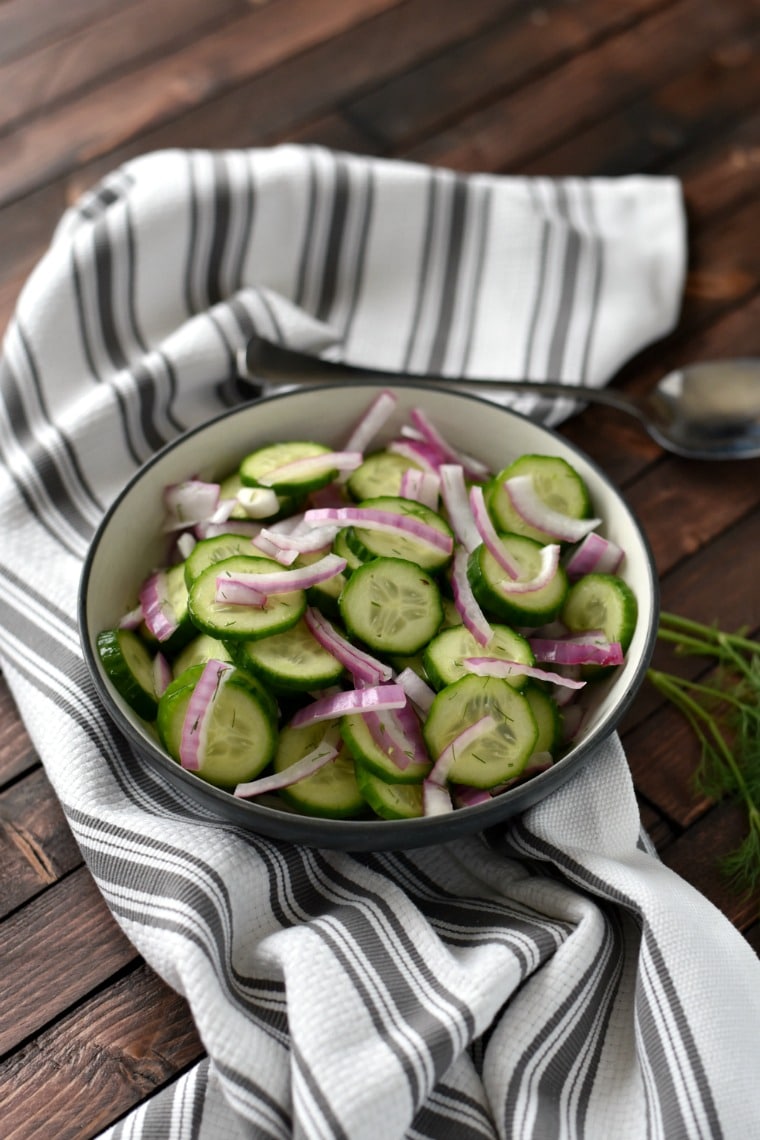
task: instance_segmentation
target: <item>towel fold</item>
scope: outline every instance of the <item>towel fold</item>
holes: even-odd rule
[[[300,349],[372,367],[498,378],[517,375],[602,385],[635,352],[673,327],[678,317],[685,266],[685,230],[680,186],[667,178],[556,180],[471,175],[296,146],[260,150],[157,152],[125,164],[68,211],[19,299],[0,360],[0,658],[5,675],[88,865],[118,922],[150,965],[188,1001],[209,1057],[104,1136],[372,1140],[420,1137],[622,1140],[760,1137],[757,1026],[760,1022],[760,966],[746,942],[708,902],[659,862],[642,832],[627,763],[617,737],[609,738],[578,777],[498,832],[411,852],[351,856],[265,840],[213,819],[136,759],[100,707],[80,652],[75,616],[81,561],[102,512],[142,461],[175,435],[251,394],[236,373],[235,358],[253,332]],[[557,423],[573,404],[545,409],[520,396],[512,404]]]

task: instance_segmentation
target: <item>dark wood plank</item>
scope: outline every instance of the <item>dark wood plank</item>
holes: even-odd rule
[[[159,5],[152,0],[136,0],[131,4],[106,14],[105,18],[85,25],[62,39],[57,39],[0,66],[0,129],[5,129],[50,108],[139,63],[159,56],[214,30],[232,16],[245,14],[250,8],[244,0],[162,0]]]
[[[3,1136],[8,1140],[29,1140],[33,1137],[56,1135],[57,1140],[81,1140],[95,1135],[203,1056],[203,1050],[184,999],[171,990],[143,964],[65,1016],[26,1047],[0,1063],[0,1099],[3,1104]]]
[[[120,931],[88,871],[82,867],[59,881],[53,889],[48,890],[5,920],[2,927],[5,977],[0,996],[0,1055],[12,1049],[84,998],[116,972],[136,960],[136,951]]]
[[[45,888],[54,883],[81,863],[81,855],[63,814],[59,803],[42,769],[37,769],[0,795],[0,862],[3,872],[0,882],[0,917],[21,906]]]
[[[43,44],[54,42],[110,14],[114,6],[113,0],[68,0],[64,3],[51,4],[49,0],[5,0],[0,6],[0,60],[6,60],[20,57]],[[126,7],[136,0],[123,0],[122,6]]]
[[[3,674],[0,671],[0,788],[4,787],[8,782],[39,765],[39,759],[23,725]]]

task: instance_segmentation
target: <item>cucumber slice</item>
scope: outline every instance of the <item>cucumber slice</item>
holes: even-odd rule
[[[215,786],[228,787],[253,779],[272,761],[277,745],[276,707],[271,697],[255,679],[234,667],[232,673],[218,692],[209,721],[204,759],[198,775]],[[192,667],[176,678],[167,688],[159,701],[157,724],[160,739],[170,755],[179,762],[180,746],[184,721],[191,696],[204,667],[201,663]]]
[[[247,640],[282,632],[294,625],[302,618],[306,607],[306,596],[303,590],[271,595],[264,606],[233,605],[215,601],[217,576],[238,573],[266,573],[284,569],[273,559],[238,555],[208,566],[193,583],[189,597],[190,614],[197,629],[221,640]]]
[[[173,673],[175,678],[193,665],[202,664],[209,660],[231,661],[232,659],[224,643],[208,634],[198,634],[177,656],[173,663]]]
[[[567,461],[558,457],[528,454],[519,458],[502,470],[491,480],[485,493],[488,509],[497,530],[524,535],[546,544],[547,535],[526,523],[514,509],[504,486],[505,480],[518,475],[532,475],[537,495],[551,508],[571,517],[580,519],[589,517],[591,512],[590,498],[585,484],[581,477]]]
[[[277,494],[278,503],[277,510],[265,520],[268,522],[272,522],[297,512],[301,508],[303,496]],[[239,471],[233,473],[223,480],[220,485],[220,499],[235,499],[243,484]],[[250,516],[241,504],[231,509],[230,520],[250,521]],[[229,528],[234,534],[234,526]]]
[[[346,572],[349,573],[360,566],[366,559],[359,556],[350,546],[348,540],[348,532],[350,528],[339,530],[332,544],[332,552],[341,557],[346,559]]]
[[[353,472],[347,481],[347,491],[356,502],[380,496],[398,496],[403,475],[410,467],[420,469],[419,465],[402,456],[390,451],[382,450],[367,456],[363,463]]]
[[[236,555],[252,555],[253,549],[250,536],[229,533],[201,540],[196,543],[184,563],[184,578],[188,591],[203,570],[212,565]]]
[[[421,763],[412,760],[406,769],[400,769],[375,741],[367,725],[365,718],[360,714],[349,714],[341,718],[341,733],[344,741],[359,766],[374,773],[379,779],[399,784],[420,783],[429,772],[433,762]]]
[[[394,534],[354,526],[346,530],[346,541],[349,547],[362,562],[377,557],[390,557],[406,559],[432,572],[437,572],[449,563],[451,555],[421,543],[412,536],[400,533]],[[447,522],[437,513],[424,505],[413,500],[391,496],[381,496],[364,500],[358,504],[362,508],[371,508],[402,515],[415,517],[453,541],[453,533]]]
[[[339,600],[341,614],[346,630],[370,648],[381,652],[409,656],[421,650],[437,632],[444,618],[440,594],[434,579],[417,565],[399,558],[384,558],[378,557],[355,570],[348,580]]]
[[[105,672],[119,693],[131,708],[142,718],[148,721],[155,720],[158,705],[153,674],[153,658],[145,643],[134,631],[123,629],[113,629],[99,633],[96,640],[96,647]]]
[[[502,678],[480,677],[470,674],[449,685],[437,694],[430,708],[423,732],[431,757],[437,759],[446,747],[461,734],[464,728],[489,714],[496,720],[497,725],[460,752],[449,772],[449,781],[486,789],[500,785],[520,773],[535,750],[538,731],[534,715],[527,699]]]
[[[246,456],[242,461],[239,468],[240,477],[244,485],[262,485],[269,486],[279,494],[288,495],[303,495],[320,488],[333,481],[339,473],[334,469],[327,469],[315,474],[305,475],[291,475],[275,482],[268,481],[274,471],[297,460],[330,453],[331,448],[313,441],[288,441],[273,444],[260,448]]]
[[[424,815],[423,791],[422,783],[393,783],[380,779],[377,775],[360,764],[356,765],[356,776],[358,787],[367,804],[382,819],[404,819],[417,818]]]
[[[424,669],[431,685],[439,690],[468,673],[462,659],[469,657],[488,656],[532,666],[536,660],[527,640],[507,626],[492,624],[493,637],[487,646],[482,646],[465,626],[461,625],[442,630],[428,645],[423,654]],[[516,675],[507,679],[510,685],[519,690],[527,683],[527,677]]]
[[[233,657],[239,666],[252,672],[262,681],[276,689],[305,692],[326,687],[337,683],[342,677],[344,670],[340,662],[316,640],[303,619],[289,629],[260,639],[230,643]]]
[[[507,624],[530,627],[545,624],[555,618],[561,609],[568,591],[568,580],[565,568],[560,565],[550,582],[542,588],[521,594],[509,594],[500,585],[506,578],[505,572],[485,546],[481,545],[474,550],[468,560],[468,578],[478,603],[488,616]],[[501,540],[521,569],[519,581],[528,581],[538,573],[541,563],[542,544],[525,536],[513,534],[500,534]]]
[[[531,681],[522,692],[528,701],[537,723],[538,734],[534,748],[534,752],[549,752],[555,757],[560,747],[562,738],[562,720],[560,711],[555,700],[539,686]]]
[[[326,737],[339,747],[338,755],[317,772],[281,790],[279,794],[285,802],[304,814],[330,818],[350,818],[363,813],[364,801],[358,786],[353,758],[338,737],[335,724],[318,723],[298,728],[288,726],[281,731],[274,761],[274,770],[279,773],[313,751]]]
[[[634,593],[623,579],[615,575],[600,573],[589,573],[570,586],[560,618],[573,633],[601,629],[610,642],[619,642],[624,652],[631,643],[637,620],[637,602]]]

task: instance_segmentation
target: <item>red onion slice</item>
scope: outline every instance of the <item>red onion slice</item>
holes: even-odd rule
[[[429,473],[436,473],[440,463],[440,455],[422,441],[414,439],[397,439],[389,442],[387,450],[402,457]]]
[[[484,676],[507,677],[521,675],[573,689],[579,689],[584,687],[586,682],[570,678],[557,673],[544,670],[518,662],[485,656],[464,658],[463,663],[469,671],[477,675]]]
[[[384,684],[360,689],[346,690],[315,701],[301,709],[296,713],[291,722],[294,727],[310,725],[319,721],[336,718],[354,712],[378,711],[401,708],[406,702],[406,695],[400,685],[392,684]]]
[[[172,680],[172,671],[171,666],[163,653],[158,652],[153,660],[153,679],[155,692],[157,697],[161,697]]]
[[[363,461],[362,451],[350,450],[352,451],[335,451],[299,458],[270,471],[258,478],[258,482],[267,488],[277,484],[326,475],[333,471],[337,473],[347,473],[356,469]]]
[[[222,688],[231,675],[233,668],[230,664],[215,659],[211,659],[205,664],[188,703],[183,723],[179,749],[179,755],[181,766],[189,770],[197,771],[201,769],[205,755],[209,723],[213,712],[214,705]]]
[[[596,533],[589,533],[569,556],[565,564],[565,568],[570,579],[575,580],[591,572],[616,573],[624,559],[624,551],[620,546]]]
[[[437,509],[441,486],[441,482],[439,476],[433,472],[425,471],[417,467],[408,467],[402,476],[399,491],[399,496],[419,502],[433,510]]]
[[[304,615],[306,624],[316,640],[344,666],[357,682],[373,685],[392,678],[392,670],[389,666],[353,645],[340,634],[324,615],[314,608],[308,607]]]
[[[459,464],[442,464],[439,470],[441,485],[441,495],[447,510],[450,524],[458,540],[469,554],[481,543],[481,537],[473,515],[468,495],[463,467]]]
[[[167,485],[164,489],[164,502],[167,512],[163,530],[169,531],[191,527],[197,523],[211,518],[218,506],[220,497],[220,484],[191,479],[181,482]]]
[[[282,532],[272,528],[263,528],[259,537],[269,542],[272,547],[284,551],[293,551],[296,555],[323,551],[327,551],[334,540],[339,528],[334,526],[307,528],[302,531],[297,529],[289,533]]]
[[[514,509],[523,520],[537,530],[557,540],[575,542],[580,540],[602,523],[601,518],[585,519],[577,519],[557,511],[548,506],[536,492],[532,475],[519,475],[505,480],[504,487]]]
[[[179,624],[168,594],[167,576],[164,571],[159,571],[148,577],[142,587],[139,598],[146,626],[159,642],[167,641],[177,629]]]
[[[383,389],[374,399],[359,420],[349,436],[345,444],[345,449],[349,451],[365,452],[369,446],[385,425],[392,414],[397,404],[397,395],[388,389]]]
[[[471,787],[467,785],[455,785],[453,788],[453,799],[456,807],[461,808],[476,806],[492,801],[492,794],[490,790]]]
[[[558,571],[561,548],[558,544],[549,544],[542,547],[540,554],[540,567],[538,573],[531,579],[523,581],[516,581],[510,578],[499,581],[499,586],[506,594],[522,594],[534,592],[546,586],[553,578]]]
[[[432,422],[422,408],[416,407],[411,410],[410,417],[412,424],[423,437],[427,443],[439,453],[442,462],[461,465],[470,479],[488,479],[491,473],[488,466],[473,458],[465,455],[452,445]]]
[[[308,588],[321,582],[328,580],[345,569],[346,560],[334,554],[329,554],[310,565],[293,569],[284,569],[280,572],[223,574],[216,577],[216,601],[227,604],[256,605],[265,604],[257,600],[257,595],[264,600],[270,595],[287,593]]]
[[[278,496],[271,488],[242,486],[237,492],[235,503],[243,509],[247,517],[254,519],[266,519],[276,515],[280,508]]]
[[[420,722],[408,703],[398,709],[379,712],[367,712],[363,714],[368,728],[374,742],[393,762],[402,771],[409,767],[410,763],[429,765],[429,757],[422,736]]]
[[[513,579],[519,578],[520,568],[518,564],[509,553],[499,537],[491,519],[486,505],[482,487],[476,485],[470,489],[470,506],[476,528],[483,542],[498,564]]]
[[[443,786],[447,782],[450,771],[458,755],[481,737],[493,729],[496,725],[496,721],[491,714],[487,714],[462,730],[441,752],[427,778],[427,782]]]
[[[270,774],[245,783],[238,784],[234,790],[234,795],[240,798],[248,798],[276,791],[289,786],[318,772],[338,755],[338,748],[324,741],[309,753],[282,771]]]
[[[425,817],[429,817],[446,814],[454,810],[451,795],[447,787],[424,780],[423,785],[423,813]]]
[[[401,533],[443,553],[450,554],[453,548],[453,542],[450,535],[445,534],[413,515],[405,515],[374,508],[348,507],[313,509],[305,512],[305,521],[311,524],[320,526],[331,523],[344,527],[353,526],[361,529],[374,530],[390,533]]]
[[[623,664],[624,659],[620,643],[603,641],[596,639],[563,639],[555,640],[539,638],[532,638],[529,642],[537,661],[565,665],[597,664],[606,666]]]
[[[460,547],[455,551],[451,573],[451,581],[454,603],[463,623],[479,643],[485,646],[490,642],[493,636],[493,631],[474,595],[467,574],[468,555],[464,549]]]
[[[435,692],[412,668],[406,667],[396,676],[396,683],[402,687],[410,700],[423,715],[428,712],[435,697]]]
[[[139,628],[144,619],[142,605],[138,603],[138,606],[124,614],[120,619],[118,623],[118,628],[130,630],[135,630]]]

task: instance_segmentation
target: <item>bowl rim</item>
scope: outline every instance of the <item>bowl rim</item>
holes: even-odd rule
[[[210,784],[173,761],[158,744],[144,737],[114,698],[104,678],[94,643],[87,612],[88,588],[98,554],[114,514],[138,482],[169,453],[214,425],[260,406],[283,401],[315,390],[313,385],[263,395],[222,410],[177,435],[160,448],[135,470],[107,507],[91,539],[81,570],[77,600],[78,629],[85,661],[103,707],[129,743],[140,761],[147,762],[166,776],[172,787],[183,789],[198,806],[206,806],[210,821],[238,824],[254,834],[305,846],[358,851],[405,849],[448,841],[460,835],[490,829],[537,803],[570,779],[590,758],[595,749],[614,732],[638,692],[652,657],[657,636],[660,602],[659,581],[650,542],[636,514],[606,472],[580,447],[553,429],[520,412],[476,394],[400,375],[391,381],[363,378],[319,384],[319,391],[338,392],[350,388],[431,391],[465,400],[527,423],[559,442],[562,448],[580,457],[628,514],[645,556],[651,611],[640,655],[626,688],[588,736],[545,771],[495,797],[490,803],[468,806],[443,815],[396,820],[372,819],[337,819],[308,816],[234,797],[230,792]]]

